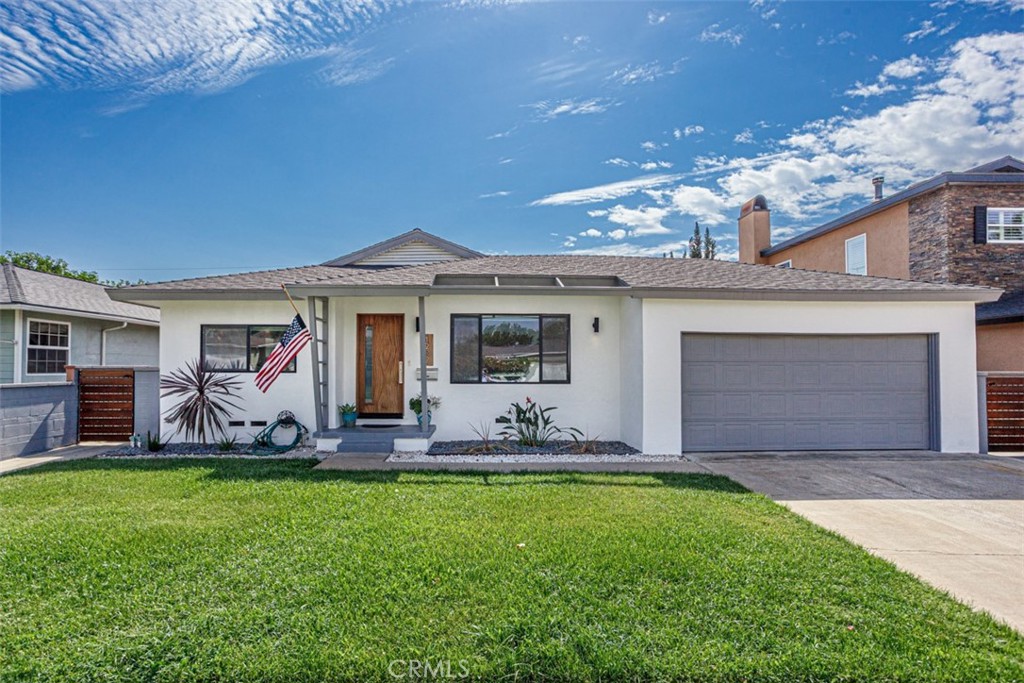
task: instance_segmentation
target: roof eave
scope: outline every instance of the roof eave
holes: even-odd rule
[[[142,305],[149,305],[141,302],[154,301],[197,300],[287,300],[281,289],[263,290],[221,289],[141,289],[131,288],[123,290],[110,289],[108,293],[111,299],[117,301]]]
[[[159,327],[160,321],[126,315],[119,315],[111,313],[100,313],[67,308],[45,306],[17,302],[0,304],[0,310],[21,310],[31,312],[57,314],[70,317],[86,318],[100,320],[107,320],[117,322],[127,322],[138,325]]]
[[[762,250],[761,256],[771,256],[862,219],[926,193],[934,191],[946,185],[965,184],[1024,184],[1024,178],[1021,174],[1003,173],[946,173],[917,184],[881,200],[855,210],[839,218],[805,232],[790,239]]]

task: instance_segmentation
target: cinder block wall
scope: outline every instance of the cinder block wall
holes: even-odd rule
[[[77,385],[69,383],[5,385],[0,389],[0,459],[35,453],[77,442],[77,424],[78,400]]]

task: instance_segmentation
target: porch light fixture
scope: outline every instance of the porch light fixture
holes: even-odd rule
[[[593,324],[592,325],[594,333],[599,333],[600,329],[600,324],[599,317],[595,317],[593,320]]]

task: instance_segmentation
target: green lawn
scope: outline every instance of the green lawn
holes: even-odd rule
[[[418,660],[487,680],[711,680],[790,681],[835,680],[1007,681],[1024,679],[1024,638],[725,478],[673,475],[350,473],[314,472],[307,461],[166,460],[162,461],[79,461],[0,477],[0,680],[246,680],[399,680],[388,673],[409,673],[393,660]]]

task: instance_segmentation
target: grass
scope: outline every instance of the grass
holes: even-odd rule
[[[165,460],[161,461],[78,461],[0,477],[0,681],[391,680],[414,660],[483,680],[1010,681],[1023,679],[1024,638],[837,537],[723,478],[694,475],[623,475],[316,472],[304,461]]]

